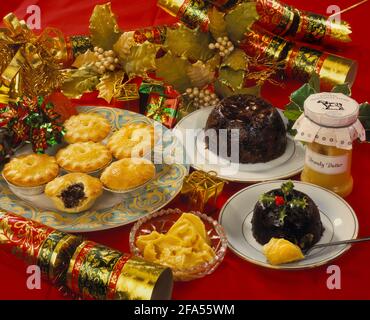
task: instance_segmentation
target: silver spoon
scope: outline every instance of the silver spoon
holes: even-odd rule
[[[370,237],[366,237],[364,238],[352,239],[340,241],[332,242],[331,243],[317,244],[312,247],[304,252],[305,254],[306,255],[313,250],[326,247],[338,245],[349,244],[363,242],[370,241]]]

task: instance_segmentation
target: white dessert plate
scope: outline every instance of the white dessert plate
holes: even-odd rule
[[[222,178],[226,180],[238,182],[253,182],[266,181],[287,178],[295,175],[302,171],[304,164],[304,148],[301,142],[294,141],[292,137],[288,135],[288,143],[285,152],[281,157],[265,163],[251,164],[240,164],[231,162],[206,149],[204,138],[201,133],[205,127],[209,115],[214,107],[206,107],[196,111],[183,118],[174,129],[174,133],[186,148],[186,162],[196,169],[207,171],[214,171]],[[287,122],[281,110],[278,109],[285,123]]]
[[[253,238],[251,221],[254,207],[260,195],[271,190],[279,188],[284,181],[280,181],[264,182],[250,186],[238,192],[227,201],[221,210],[219,220],[225,231],[228,241],[229,248],[236,254],[242,258],[254,264],[268,268],[288,270],[293,270],[306,269],[321,266],[337,258],[347,251],[352,246],[348,245],[341,245],[317,249],[312,250],[303,260],[281,265],[275,266],[268,263],[262,251],[262,246]],[[334,193],[323,188],[311,184],[298,181],[294,181],[295,189],[308,195],[317,205],[319,209],[322,223],[325,229],[322,237],[318,243],[326,243],[357,238],[358,232],[358,221],[355,213],[346,201]]]

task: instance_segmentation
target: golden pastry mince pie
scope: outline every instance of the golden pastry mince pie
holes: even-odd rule
[[[69,143],[84,142],[91,141],[95,142],[99,142],[106,138],[110,132],[111,126],[108,120],[104,117],[96,113],[82,113],[77,115],[72,116],[64,122],[64,126],[66,131],[64,138]]]
[[[151,151],[154,145],[154,129],[152,125],[145,123],[132,123],[123,126],[120,130],[116,131],[110,138],[107,144],[107,146],[112,153],[114,157],[118,159],[129,158],[142,157]]]
[[[59,167],[54,157],[44,154],[28,154],[12,158],[9,163],[4,166],[3,173],[4,178],[10,183],[16,186],[23,187],[35,187],[43,185],[47,183],[57,177],[59,173]]]
[[[104,170],[100,178],[101,181],[105,187],[111,190],[116,191],[126,191],[140,186],[147,182],[155,177],[155,168],[154,164],[150,161],[144,158],[127,158],[114,162]]]
[[[112,156],[109,150],[105,146],[100,143],[90,142],[82,142],[68,145],[67,147],[60,150],[58,152],[56,155],[56,159],[58,163],[61,167],[67,171],[72,172],[76,172],[89,173],[101,169],[109,164],[112,160]]]
[[[83,173],[71,173],[57,178],[47,184],[45,190],[45,194],[52,199],[57,209],[69,213],[78,213],[87,210],[92,207],[96,200],[103,192],[102,184],[99,179],[95,178]]]

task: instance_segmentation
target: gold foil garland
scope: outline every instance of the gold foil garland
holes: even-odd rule
[[[18,19],[13,13],[10,13],[3,18],[5,29],[1,29],[0,36],[1,45],[0,56],[0,60],[7,61],[8,63],[1,62],[1,69],[0,103],[6,104],[10,101],[17,101],[18,98],[24,95],[31,96],[49,94],[61,84],[62,78],[60,71],[63,62],[68,61],[68,54],[67,45],[64,36],[59,30],[52,28],[46,28],[39,37],[29,29],[24,21]],[[9,52],[14,54],[9,63]],[[17,47],[16,53],[12,51],[14,47]]]

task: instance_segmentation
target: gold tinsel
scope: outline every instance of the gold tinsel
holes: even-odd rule
[[[10,101],[16,101],[19,97],[26,96],[46,95],[50,93],[60,86],[63,77],[61,71],[62,65],[68,58],[66,40],[59,30],[51,28],[46,28],[40,36],[35,35],[28,27],[23,20],[19,20],[14,14],[10,13],[3,18],[5,28],[0,31],[0,70],[1,74],[0,79],[0,102],[7,103]]]

